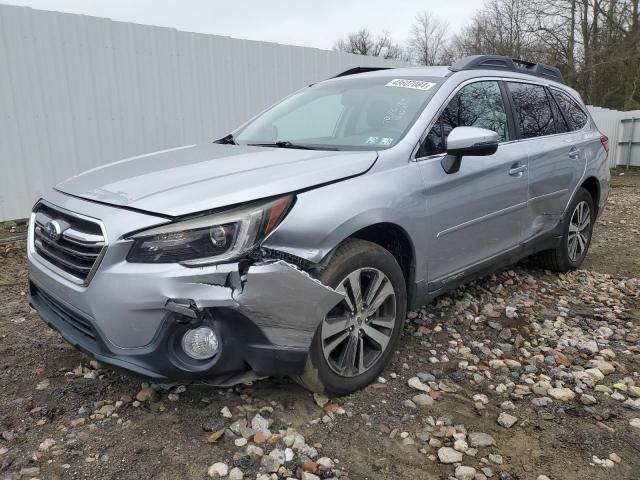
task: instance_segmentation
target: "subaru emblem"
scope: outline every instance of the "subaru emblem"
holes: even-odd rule
[[[57,242],[60,238],[62,233],[62,229],[59,223],[55,220],[50,220],[44,227],[44,232],[48,238]]]

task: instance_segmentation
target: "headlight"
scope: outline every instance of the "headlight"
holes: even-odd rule
[[[277,227],[288,211],[294,197],[290,195],[272,201],[255,203],[247,206],[215,214],[190,219],[140,232],[129,238],[136,240],[127,257],[127,261],[138,263],[181,263],[188,266],[194,266],[225,261],[241,256],[251,250],[263,240]]]

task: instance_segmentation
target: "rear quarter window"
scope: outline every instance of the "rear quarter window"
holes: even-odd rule
[[[579,130],[585,126],[588,119],[587,115],[581,107],[567,94],[556,89],[552,89],[552,94],[560,107],[563,113],[571,131]]]
[[[524,83],[508,82],[508,87],[514,103],[516,118],[522,138],[532,138],[556,133],[555,119],[552,110],[551,103],[543,86]]]

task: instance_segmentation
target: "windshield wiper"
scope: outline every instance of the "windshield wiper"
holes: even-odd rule
[[[231,144],[236,145],[236,143],[232,134],[229,134],[219,139],[214,141],[213,143],[224,144]]]
[[[275,141],[277,142],[270,143],[248,144],[251,146],[269,147],[286,148],[294,149],[313,150],[327,150],[336,151],[339,149],[335,147],[325,146],[316,146],[301,144],[295,144],[289,141]]]

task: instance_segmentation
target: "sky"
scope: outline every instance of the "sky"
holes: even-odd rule
[[[337,39],[365,26],[376,33],[382,30],[390,31],[395,41],[402,43],[406,40],[410,26],[418,12],[426,10],[448,21],[452,31],[456,31],[468,21],[473,11],[480,6],[481,0],[321,0],[317,1],[299,0],[0,0],[0,3],[28,6],[33,8],[90,15],[122,21],[175,28],[179,30],[327,49],[331,49]]]

